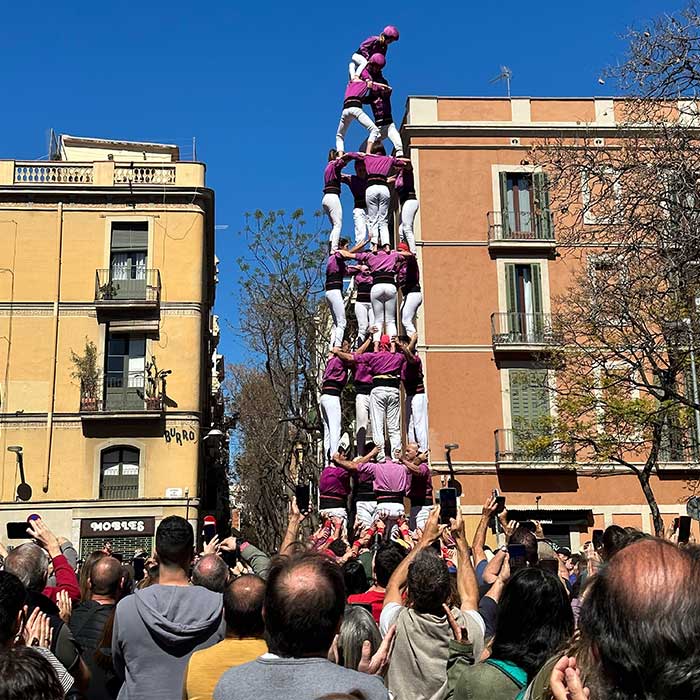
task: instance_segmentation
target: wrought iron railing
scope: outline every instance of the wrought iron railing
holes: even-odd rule
[[[138,498],[138,492],[139,488],[138,479],[138,474],[134,475],[121,475],[117,476],[103,475],[100,487],[100,498],[106,500],[125,500]]]
[[[160,301],[161,285],[160,271],[156,269],[148,269],[137,266],[107,268],[96,270],[95,293],[95,301],[100,303],[132,301],[137,301],[157,303]]]
[[[516,212],[507,209],[500,211],[491,211],[487,213],[488,225],[488,242],[497,241],[548,242],[553,243],[555,239],[554,229],[551,212],[547,209],[531,213]]]
[[[163,412],[163,402],[161,388],[158,381],[147,375],[145,371],[137,372],[110,372],[100,377],[94,386],[83,383],[81,387],[80,411],[84,413],[119,412]]]
[[[528,313],[522,312],[495,312],[491,316],[492,344],[497,345],[543,345],[557,342],[557,338],[552,326],[552,319],[551,314],[539,312]]]

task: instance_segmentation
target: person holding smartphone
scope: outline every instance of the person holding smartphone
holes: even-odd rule
[[[409,484],[406,494],[410,500],[409,528],[413,530],[423,530],[433,504],[432,474],[428,464],[428,452],[420,452],[418,442],[409,442],[406,447],[400,461],[408,469],[410,476]]]

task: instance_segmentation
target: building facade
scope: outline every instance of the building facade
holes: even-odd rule
[[[186,516],[196,525],[199,510],[225,511],[225,467],[218,438],[203,440],[221,413],[219,381],[222,359],[216,352],[218,324],[212,312],[215,294],[214,193],[205,186],[205,164],[180,161],[176,146],[62,136],[50,162],[0,161],[0,519],[4,539],[6,521],[20,521],[36,512],[58,533],[72,538],[84,554],[108,538],[127,556],[136,546],[149,549],[157,522],[171,513]],[[22,480],[32,489],[29,500],[18,500]]]
[[[653,532],[650,512],[635,475],[628,471],[526,459],[519,449],[513,427],[552,409],[542,394],[544,381],[523,381],[544,372],[534,353],[545,343],[552,298],[566,290],[575,265],[595,250],[574,258],[557,255],[557,222],[549,210],[546,178],[528,160],[528,150],[546,136],[564,138],[585,128],[588,134],[603,140],[614,137],[616,124],[622,120],[622,103],[611,99],[460,98],[410,97],[401,132],[414,166],[420,210],[415,226],[424,297],[418,326],[428,394],[432,468],[444,475],[447,468],[445,445],[458,444],[451,452],[452,463],[463,489],[462,505],[470,520],[477,518],[484,500],[497,487],[507,498],[508,509],[520,519],[540,518],[549,537],[576,548],[591,538],[592,530],[615,523]],[[665,522],[685,511],[689,473],[678,467],[653,478],[653,487]]]

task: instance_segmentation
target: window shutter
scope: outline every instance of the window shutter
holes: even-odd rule
[[[500,208],[502,224],[501,238],[505,239],[509,238],[510,231],[508,205],[508,173],[504,172],[499,172],[500,196]]]
[[[551,217],[549,195],[549,185],[547,175],[543,172],[535,172],[533,175],[535,206],[537,217],[536,222],[538,237],[542,239],[548,239],[553,238],[553,229]]]
[[[116,223],[112,224],[111,251],[136,250],[147,250],[148,246],[148,224],[139,222],[130,222],[126,223]]]
[[[516,339],[520,331],[520,320],[517,311],[517,292],[516,265],[508,262],[505,266],[506,288],[507,330],[512,339]]]
[[[541,272],[539,264],[531,264],[531,275],[533,287],[533,311],[536,313],[542,313],[542,293]]]
[[[509,376],[511,407],[511,421],[514,429],[523,428],[534,423],[537,419],[549,415],[549,405],[546,370],[509,370]]]

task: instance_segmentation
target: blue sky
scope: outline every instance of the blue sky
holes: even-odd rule
[[[310,214],[320,206],[321,173],[328,148],[333,146],[350,56],[361,40],[391,22],[399,27],[402,39],[390,48],[385,74],[394,87],[394,117],[400,121],[408,94],[461,95],[504,95],[505,86],[489,83],[503,63],[512,68],[514,96],[604,96],[612,93],[597,82],[601,68],[615,61],[624,50],[620,37],[628,26],[684,6],[684,2],[649,0],[589,0],[585,3],[543,1],[459,2],[346,3],[215,0],[207,3],[154,0],[111,2],[71,2],[52,5],[36,0],[5,4],[0,32],[0,63],[3,67],[0,158],[38,159],[46,154],[48,129],[79,135],[178,143],[184,157],[191,157],[191,137],[197,137],[197,156],[208,165],[208,185],[216,190],[218,223],[229,227],[218,232],[217,251],[222,263],[217,306],[221,318],[235,320],[237,303],[234,296],[237,257],[244,252],[239,232],[245,211],[304,208]],[[225,327],[221,348],[231,361],[241,357],[235,335]],[[356,124],[349,132],[348,145],[357,145],[363,134]]]

